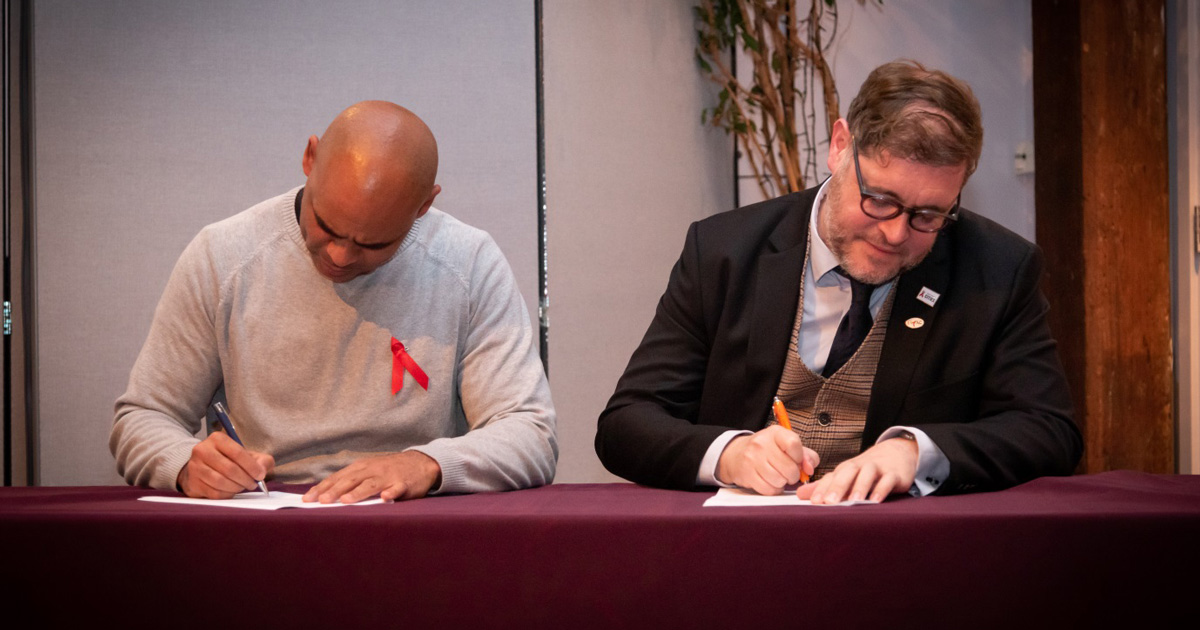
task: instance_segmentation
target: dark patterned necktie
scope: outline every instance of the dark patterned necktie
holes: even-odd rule
[[[821,374],[827,378],[837,372],[855,353],[865,338],[873,323],[869,306],[870,298],[875,286],[860,282],[850,277],[838,266],[835,271],[850,280],[852,291],[852,300],[850,308],[840,323],[833,341],[827,362]]]

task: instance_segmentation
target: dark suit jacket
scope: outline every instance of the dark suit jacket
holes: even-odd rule
[[[1038,288],[1043,259],[1038,247],[989,220],[964,210],[959,220],[940,234],[931,252],[919,266],[900,277],[873,388],[861,445],[865,451],[889,426],[904,425],[921,428],[950,459],[950,475],[937,492],[946,493],[1005,488],[1043,475],[1070,475],[1083,452],[1066,381],[1045,317],[1049,306]],[[814,188],[694,222],[651,324],[599,420],[595,446],[600,459],[611,472],[640,484],[692,490],[703,454],[722,431],[763,429],[782,373],[798,303]],[[924,286],[941,294],[933,307],[915,299]],[[912,330],[904,323],[917,316],[925,325]]]

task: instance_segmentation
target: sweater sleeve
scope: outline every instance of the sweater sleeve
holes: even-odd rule
[[[132,369],[126,391],[116,402],[109,447],[116,459],[118,472],[131,484],[162,489],[176,489],[176,477],[190,457],[206,408],[221,380],[216,331],[214,324],[219,295],[219,281],[207,244],[208,232],[202,231],[187,247],[177,263],[156,309],[147,339]]]
[[[458,390],[469,429],[464,435],[440,439],[412,448],[437,460],[443,472],[438,493],[465,493],[527,488],[552,483],[558,455],[555,412],[543,367],[535,347],[529,315],[509,265],[489,236],[478,245],[469,274],[469,316],[459,352]]]

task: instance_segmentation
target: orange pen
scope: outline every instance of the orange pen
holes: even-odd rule
[[[785,407],[778,397],[774,397],[773,410],[774,416],[778,424],[784,428],[790,431],[791,427],[790,421]],[[809,477],[801,468],[800,477],[802,483],[809,483]]]

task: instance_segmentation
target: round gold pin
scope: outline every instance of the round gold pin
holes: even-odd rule
[[[913,329],[917,329],[922,327],[925,323],[922,318],[914,317],[906,320],[905,324],[908,328]]]

